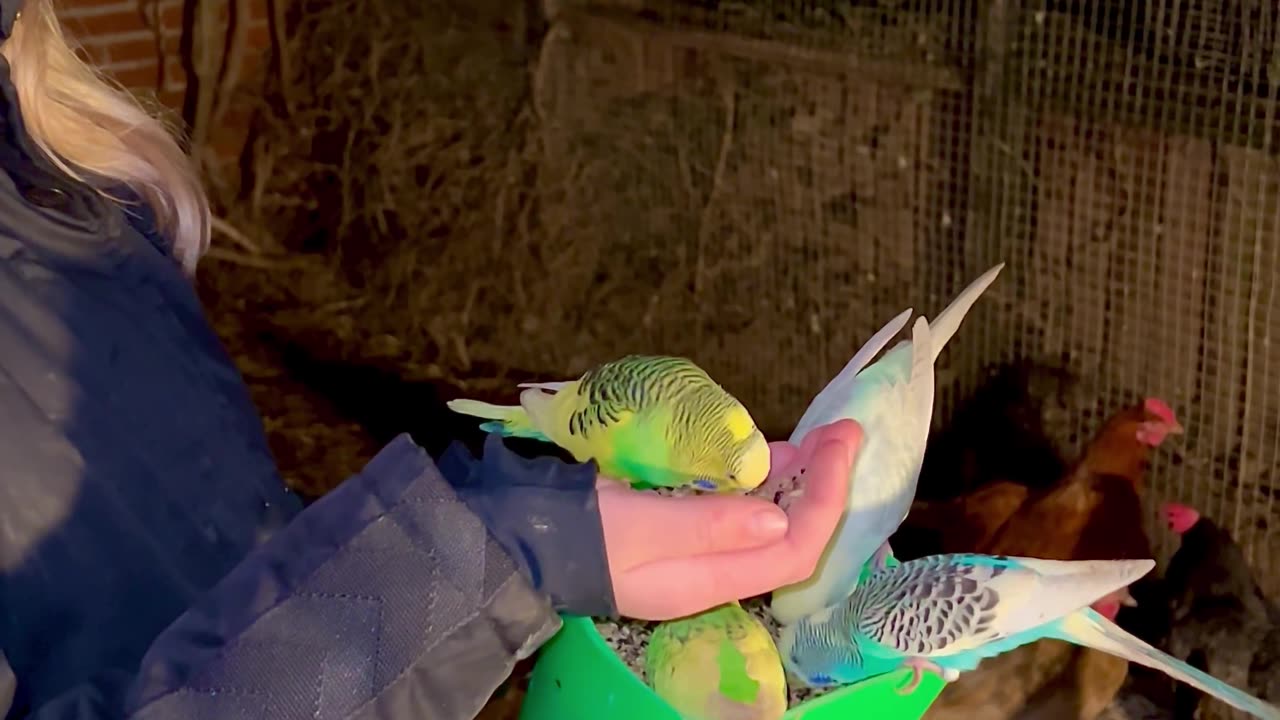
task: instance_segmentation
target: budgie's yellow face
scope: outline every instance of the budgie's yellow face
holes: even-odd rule
[[[670,440],[673,444],[673,469],[689,478],[689,484],[704,491],[737,492],[753,490],[764,482],[770,470],[770,453],[768,443],[745,408],[731,398],[724,402],[725,395],[715,398],[722,405],[708,412],[703,404],[677,410],[676,417],[684,420],[668,426],[674,433]]]
[[[727,456],[722,459],[730,474],[728,488],[739,490],[753,490],[764,482],[770,470],[770,451],[766,440],[745,408],[740,405],[729,410],[724,419],[724,428],[728,435]]]
[[[749,436],[738,444],[739,451],[734,462],[729,466],[733,469],[734,485],[740,489],[750,491],[763,484],[770,471],[771,456],[768,444],[762,433],[757,429]]]

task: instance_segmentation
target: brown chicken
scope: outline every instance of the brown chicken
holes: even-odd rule
[[[1074,453],[1066,440],[1082,408],[1092,404],[1096,395],[1087,379],[1055,359],[1040,357],[996,364],[982,369],[979,385],[956,406],[950,422],[930,436],[915,498],[933,501],[950,499],[969,493],[994,480],[1012,480],[1034,488],[1046,488],[1061,476]]]
[[[1017,482],[1001,480],[989,483],[967,495],[948,501],[914,502],[900,535],[891,541],[896,558],[911,559],[926,555],[953,552],[973,552],[988,545],[1007,520],[1022,506],[1031,491],[1027,486]]]
[[[1088,522],[1101,497],[1107,495],[1106,486],[1113,485],[1121,495],[1141,494],[1151,449],[1160,445],[1166,435],[1182,433],[1182,429],[1167,404],[1156,398],[1150,398],[1139,405],[1131,406],[1113,415],[1090,443],[1082,457],[1052,486],[1027,503],[1033,491],[1021,482],[1000,479],[986,484],[971,493],[952,500],[914,503],[905,523],[915,532],[930,535],[937,552],[993,552],[997,536],[1017,538],[1025,535],[1037,537],[1037,549],[1049,546],[1062,549],[1064,536],[1070,538],[1069,545],[1073,550],[1077,541],[1090,542],[1100,534],[1082,532],[1081,523]],[[1041,534],[1035,523],[1043,521],[1045,514],[1055,516],[1074,506],[1074,522],[1050,535]],[[1146,537],[1130,534],[1129,540],[1145,544]],[[1125,517],[1132,508],[1118,508],[1115,513]],[[899,550],[894,543],[895,556],[915,557]],[[1021,554],[1041,557],[1029,551]],[[1020,519],[1009,523],[1016,513]],[[1108,478],[1125,480],[1112,483]],[[1103,540],[1112,537],[1104,532]]]
[[[984,382],[958,405],[950,422],[930,436],[912,510],[890,541],[896,558],[907,560],[940,553],[947,549],[971,550],[986,542],[1032,491],[1048,488],[1065,474],[1074,459],[1067,445],[1072,425],[1083,407],[1094,404],[1089,381],[1055,360],[1036,358],[998,364],[984,369]]]
[[[1036,493],[1003,481],[950,503],[952,524],[948,541],[964,544],[946,547],[946,552],[971,551],[1063,560],[1152,558],[1150,543],[1143,530],[1141,500],[1150,454],[1169,435],[1183,432],[1168,404],[1154,397],[1112,415],[1088,446],[1083,455],[1054,486]],[[927,720],[1032,720],[1093,720],[1108,705],[1127,675],[1127,663],[1110,655],[1060,642],[1044,640],[991,659],[950,685],[926,715]],[[1133,604],[1125,589],[1095,604],[1094,609],[1114,620],[1122,604]],[[942,518],[946,512],[930,508]]]

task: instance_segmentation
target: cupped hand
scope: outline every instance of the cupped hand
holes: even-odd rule
[[[671,497],[636,491],[608,479],[600,480],[598,494],[607,555],[617,609],[622,616],[650,620],[663,620],[692,614],[726,602],[759,595],[788,584],[803,581],[812,574],[844,511],[851,467],[862,439],[861,428],[853,420],[842,420],[810,431],[799,448],[786,442],[771,443],[771,476],[804,474],[804,492],[785,512],[765,498],[737,495],[706,495]]]

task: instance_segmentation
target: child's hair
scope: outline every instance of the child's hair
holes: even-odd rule
[[[84,182],[88,174],[127,185],[147,203],[155,214],[158,230],[173,243],[175,255],[189,275],[208,246],[210,235],[209,203],[195,168],[163,121],[149,114],[131,94],[115,85],[77,56],[56,17],[52,0],[25,0],[9,37],[0,46],[0,53],[8,62],[26,130],[36,144],[61,170]]]

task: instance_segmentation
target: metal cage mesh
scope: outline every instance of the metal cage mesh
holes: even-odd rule
[[[547,160],[545,208],[558,202],[570,232],[607,240],[602,253],[626,269],[627,282],[612,289],[622,320],[635,324],[634,347],[691,355],[747,402],[766,429],[784,435],[812,396],[870,334],[906,306],[932,316],[977,275],[1000,260],[1009,263],[939,359],[937,422],[942,424],[990,363],[1032,356],[1060,358],[1089,380],[1091,393],[1064,442],[1079,451],[1107,414],[1150,394],[1169,400],[1188,432],[1156,455],[1148,498],[1190,502],[1232,529],[1273,591],[1280,588],[1280,535],[1280,355],[1270,347],[1280,304],[1280,173],[1275,136],[1280,45],[1274,6],[1241,0],[1203,7],[1190,0],[1117,3],[910,1],[852,2],[597,1],[546,3],[551,25],[535,75],[535,97]],[[1151,537],[1170,549],[1151,512]]]

